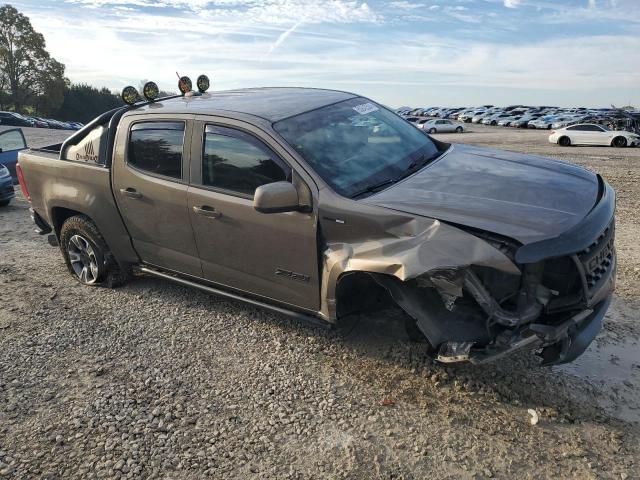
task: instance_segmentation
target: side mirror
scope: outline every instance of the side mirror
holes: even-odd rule
[[[280,181],[260,186],[255,190],[253,205],[258,212],[265,213],[279,213],[299,210],[299,201],[297,189],[293,184],[285,181]]]

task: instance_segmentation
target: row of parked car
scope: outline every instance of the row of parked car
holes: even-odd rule
[[[78,130],[83,127],[83,124],[79,122],[67,121],[62,121],[46,118],[27,116],[14,112],[0,111],[0,125],[3,126],[29,127],[68,130]]]
[[[454,120],[464,123],[473,123],[496,126],[523,128],[550,129],[557,129],[580,123],[586,123],[602,125],[612,130],[630,129],[630,123],[635,124],[640,120],[640,112],[627,112],[623,113],[617,109],[606,108],[590,109],[582,107],[576,108],[564,108],[549,106],[533,106],[513,105],[505,107],[498,107],[491,105],[483,105],[476,107],[459,107],[455,108],[441,107],[416,108],[402,107],[396,112],[412,123],[423,122],[426,118],[436,118]],[[635,123],[633,117],[638,117]]]

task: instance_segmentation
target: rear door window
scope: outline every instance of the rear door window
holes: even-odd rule
[[[127,163],[132,166],[145,172],[177,179],[182,179],[182,162],[185,122],[158,122],[142,122],[133,124],[130,131],[127,155]]]
[[[287,181],[290,176],[290,169],[274,152],[258,139],[244,132],[230,128],[208,125],[205,130],[203,150],[202,171],[202,181],[203,185],[245,196],[253,196],[255,191],[259,186],[280,181]]]

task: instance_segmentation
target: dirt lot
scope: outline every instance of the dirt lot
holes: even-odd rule
[[[397,317],[383,313],[360,321],[347,331],[327,332],[301,325],[283,317],[152,278],[140,277],[118,291],[78,286],[66,271],[59,251],[33,232],[26,202],[20,198],[0,212],[0,478],[83,478],[355,478],[370,479],[591,478],[624,479],[640,478],[640,251],[640,149],[562,148],[546,143],[547,132],[473,126],[472,133],[440,135],[441,139],[546,155],[578,163],[602,174],[618,192],[617,241],[619,256],[618,292],[603,332],[585,355],[569,367],[537,368],[528,354],[485,367],[444,368],[425,357],[424,346],[408,342]],[[65,132],[26,131],[29,140],[42,145]],[[528,409],[536,410],[540,423],[531,425]]]

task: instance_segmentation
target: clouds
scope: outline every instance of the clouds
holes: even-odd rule
[[[504,6],[508,8],[516,8],[521,4],[521,0],[504,0]]]
[[[70,80],[117,88],[136,83],[142,78],[152,78],[164,89],[175,90],[174,71],[194,76],[204,72],[212,76],[214,89],[277,85],[294,85],[335,88],[361,92],[389,104],[427,104],[434,101],[453,104],[496,103],[562,103],[569,100],[588,105],[606,105],[613,102],[628,102],[638,97],[640,42],[634,28],[634,16],[613,7],[609,0],[600,0],[590,7],[587,0],[575,0],[574,4],[541,1],[465,0],[409,0],[375,1],[317,0],[313,3],[297,0],[153,0],[72,0],[64,4],[50,0],[19,0],[17,7],[30,16],[36,29],[44,33],[50,52],[66,64]],[[609,15],[626,13],[629,18],[608,25],[599,19],[590,19],[606,6]],[[565,8],[586,16],[578,23],[563,12]],[[617,0],[623,9],[626,0]]]

